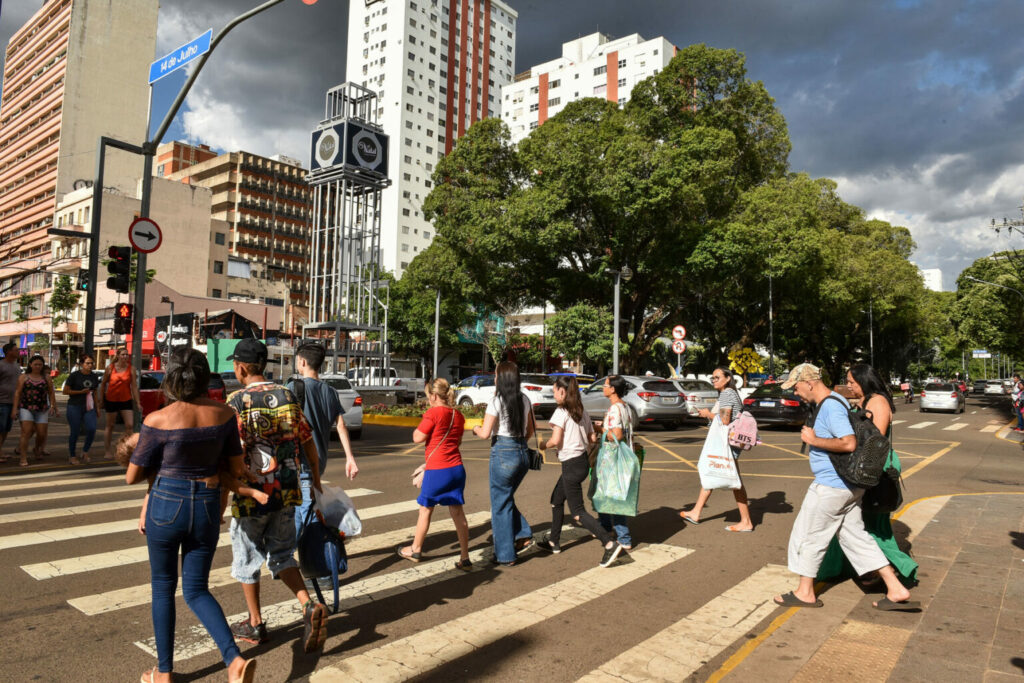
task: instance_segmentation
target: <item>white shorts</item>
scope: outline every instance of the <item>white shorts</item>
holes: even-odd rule
[[[25,409],[19,409],[18,413],[20,422],[33,422],[39,424],[48,424],[49,410],[37,411],[32,411]]]

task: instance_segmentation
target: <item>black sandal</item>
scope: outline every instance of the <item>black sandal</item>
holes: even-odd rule
[[[412,552],[408,556],[402,552],[405,547],[409,547],[411,551],[411,546],[400,546],[396,548],[396,552],[398,556],[406,560],[417,563],[421,561],[422,552]]]
[[[473,566],[472,562],[468,558],[464,560],[459,560],[455,565],[455,569],[460,570],[464,572],[470,572]]]

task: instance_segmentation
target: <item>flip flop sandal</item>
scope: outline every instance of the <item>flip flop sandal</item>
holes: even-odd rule
[[[873,605],[874,608],[881,611],[920,611],[920,602],[908,600],[904,601],[890,601],[887,597],[883,597],[878,602]]]
[[[686,515],[685,511],[678,514],[685,522],[694,525],[698,525],[702,523],[698,520],[693,519]]]
[[[726,531],[738,533],[751,533],[755,530],[751,529],[737,529],[733,527],[736,525],[726,525],[725,528]]]
[[[530,538],[518,539],[515,542],[515,549],[516,555],[528,549],[533,546],[535,542],[531,536]]]
[[[73,456],[69,458],[69,464],[73,466],[77,466],[81,464],[79,458]]]
[[[27,459],[25,458],[24,458],[19,461],[19,466],[22,467],[28,467],[29,463]]]
[[[422,552],[410,552],[407,556],[403,551],[405,547],[399,546],[396,550],[397,555],[403,559],[413,562],[418,563],[421,561]]]
[[[231,681],[231,683],[253,683],[257,662],[255,659],[248,659],[242,669],[241,676]]]
[[[153,667],[152,669],[148,671],[143,673],[140,678],[140,683],[153,683],[155,679],[155,674],[157,670],[157,667]]]
[[[472,562],[468,559],[458,561],[455,565],[455,569],[465,572],[470,572],[473,566]]]
[[[791,590],[790,592],[781,596],[781,601],[773,598],[773,601],[777,606],[788,607],[821,608],[823,604],[821,600],[817,599],[814,603],[806,602],[796,597],[794,593]]]

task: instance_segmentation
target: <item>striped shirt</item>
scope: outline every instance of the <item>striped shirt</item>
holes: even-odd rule
[[[737,420],[742,410],[742,402],[739,394],[734,388],[726,388],[720,393],[718,401],[718,409],[720,410],[728,408],[731,409],[730,423]]]

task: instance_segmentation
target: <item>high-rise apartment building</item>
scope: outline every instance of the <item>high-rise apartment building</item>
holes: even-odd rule
[[[525,138],[529,132],[560,111],[569,102],[587,97],[601,97],[621,105],[625,103],[633,87],[642,80],[657,73],[666,66],[675,54],[676,48],[663,37],[646,40],[636,33],[615,40],[599,32],[562,44],[562,57],[538,65],[516,76],[513,83],[504,87],[501,94],[501,118],[509,126],[514,142]]]
[[[158,0],[133,0],[129,2],[90,2],[86,0],[49,0],[12,36],[6,48],[0,116],[0,338],[50,331],[47,300],[52,278],[50,271],[51,241],[45,230],[53,226],[56,207],[66,194],[93,181],[98,137],[105,135],[139,144],[145,140],[148,96],[147,67],[155,55]],[[142,170],[142,158],[117,152],[108,155],[104,185],[134,196]],[[26,322],[14,323],[16,300],[27,294],[35,299]]]
[[[308,307],[312,193],[305,179],[307,172],[297,160],[280,156],[268,158],[246,152],[232,152],[209,157],[210,148],[195,148],[194,155],[185,143],[173,142],[158,146],[157,159],[176,164],[178,170],[169,173],[171,166],[156,165],[157,174],[167,178],[210,189],[212,193],[212,218],[226,223],[231,227],[227,237],[230,256],[227,266],[227,276],[250,277],[250,264],[258,264],[271,280],[285,282],[290,293],[290,304]],[[228,290],[223,296],[231,297]],[[190,163],[204,157],[203,161]]]
[[[381,264],[400,276],[414,257],[431,243],[435,228],[423,217],[422,203],[432,188],[432,174],[437,162],[477,120],[500,115],[500,88],[511,81],[514,71],[517,12],[500,0],[390,0],[374,3],[350,2],[347,62],[347,79],[378,92],[377,121],[390,137],[390,177],[393,184],[384,191],[381,212]]]

